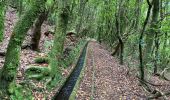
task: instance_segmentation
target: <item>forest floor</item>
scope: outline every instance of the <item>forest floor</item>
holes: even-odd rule
[[[109,51],[107,51],[105,47],[100,45],[96,42],[90,42],[88,46],[87,62],[86,65],[84,77],[81,82],[80,84],[80,88],[78,90],[76,99],[79,100],[89,100],[92,98],[96,100],[145,100],[150,94],[144,90],[140,85],[139,87],[139,81],[137,77],[137,70],[135,69],[130,69],[126,65],[119,65],[119,61],[114,57],[112,57]],[[47,56],[47,52],[50,50],[50,46],[49,48],[45,48],[45,44],[50,45],[46,42],[53,40],[54,36],[50,34],[48,37],[42,34],[40,44],[40,50],[41,52],[32,51],[31,49],[23,49],[21,55],[20,68],[19,66],[17,78],[18,83],[24,79],[24,72],[25,68],[31,64],[34,64],[34,60],[36,57]],[[16,11],[13,9],[8,9],[7,14],[6,12],[5,32],[5,36],[4,40],[0,45],[0,52],[5,52],[13,29],[16,22],[19,18],[17,18]],[[151,76],[149,79],[151,83],[156,84],[158,85],[156,86],[149,85],[153,88],[155,88],[161,91],[161,92],[165,92],[170,91],[170,82],[168,81],[163,80],[156,76]],[[54,26],[51,26],[46,23],[44,23],[42,27],[42,33],[43,33],[50,30],[54,28]],[[31,37],[31,31],[29,31],[23,45],[26,45],[30,43]],[[42,97],[43,99],[44,94],[35,92],[34,91],[36,100],[41,100]],[[73,69],[73,66],[63,70],[63,74],[66,78],[69,74],[69,70]],[[3,66],[5,57],[4,56],[0,56],[0,68],[4,67]],[[51,94],[50,96],[54,94],[52,93],[48,93],[46,94]],[[158,98],[158,100],[162,100],[162,98]],[[45,66],[49,66],[47,65],[42,65]],[[167,99],[170,100],[170,98]]]
[[[28,48],[23,49],[21,50],[20,59],[20,66],[17,71],[16,83],[20,84],[21,83],[25,80],[25,70],[31,65],[41,66],[46,67],[49,65],[44,63],[42,64],[36,64],[34,60],[37,58],[43,57],[47,57],[48,55],[48,53],[51,49],[52,44],[52,40],[54,40],[54,35],[50,34],[47,36],[46,37],[43,33],[47,32],[48,31],[54,31],[54,26],[50,25],[48,22],[44,22],[41,28],[41,33],[42,33],[39,45],[40,51],[41,52],[34,51],[30,49],[29,46],[31,43],[32,30],[33,26],[31,27],[29,31],[28,31],[23,44],[21,45],[26,46],[28,46]],[[4,38],[3,42],[0,43],[0,53],[4,54],[5,53],[6,53],[7,48],[10,38],[11,35],[15,25],[19,18],[15,9],[11,8],[8,8],[6,12],[5,21],[5,31]],[[48,95],[47,98],[51,98],[52,96],[50,95],[54,95],[58,89],[59,87],[50,92],[48,92],[45,88],[44,83],[35,81],[29,81],[34,83],[37,88],[40,88],[44,90],[41,92],[33,90],[32,92],[34,96],[35,100],[40,100],[46,96],[44,95]],[[75,66],[74,64],[72,65],[66,69],[60,69],[62,70],[62,74],[64,78],[68,77],[68,76],[70,72],[74,67]],[[78,40],[74,42],[67,38],[64,45],[64,48],[69,47],[74,47],[76,44]],[[5,61],[5,56],[3,55],[4,56],[0,56],[0,70],[3,66]]]
[[[137,77],[137,71],[133,71],[129,69],[126,65],[120,65],[118,59],[110,55],[112,54],[106,50],[104,46],[101,45],[96,42],[90,42],[88,48],[87,60],[84,77],[81,82],[80,84],[80,88],[78,90],[76,100],[93,100],[91,99],[98,100],[146,100],[148,96],[153,96],[148,92],[146,92],[144,88],[141,86]],[[162,80],[155,76],[151,76],[150,80],[149,82],[157,86],[149,85],[151,89],[156,89],[162,92],[166,92],[169,91],[170,87],[170,82],[168,81]],[[164,100],[164,98],[158,98],[155,100]],[[170,100],[170,98],[166,99]]]

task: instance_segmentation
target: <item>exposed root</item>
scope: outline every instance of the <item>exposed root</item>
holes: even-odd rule
[[[50,75],[50,71],[48,67],[34,66],[30,66],[30,67],[26,69],[25,73],[27,78],[32,79],[40,80],[44,78],[45,77],[49,76]]]
[[[42,58],[37,58],[33,61],[35,61],[35,63],[39,63],[40,64],[45,63],[49,64],[49,58],[45,57],[40,57]]]
[[[157,89],[156,88],[156,93],[152,96],[148,97],[149,100],[152,99],[157,99],[161,97],[165,98],[164,99],[164,100],[168,100],[167,96],[170,95],[170,91],[164,93],[161,91]]]
[[[145,80],[142,80],[138,77],[137,77],[140,81],[142,84],[142,88],[143,86],[144,90],[150,93],[151,93],[152,96],[150,96],[146,99],[148,100],[153,99],[157,99],[161,97],[165,98],[164,99],[164,100],[168,100],[167,95],[170,95],[170,91],[165,93],[164,93],[161,91],[157,89],[153,89],[148,86],[148,84],[154,86],[163,86],[161,85],[157,85],[149,82]]]
[[[166,68],[161,72],[160,77],[166,80],[166,81],[170,81],[169,79],[165,77],[165,72],[170,69],[170,68]]]
[[[163,86],[159,84],[154,84],[145,80],[141,80],[137,75],[137,77],[142,83],[147,84],[147,83],[153,86]]]

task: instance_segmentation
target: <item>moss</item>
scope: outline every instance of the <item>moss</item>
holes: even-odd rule
[[[45,0],[35,0],[32,6],[32,7],[29,8],[21,18],[16,24],[16,26],[15,26],[11,37],[7,48],[7,52],[6,54],[5,61],[4,65],[0,74],[0,87],[1,91],[2,91],[8,94],[8,93],[7,89],[9,88],[9,84],[15,80],[16,76],[17,68],[19,67],[20,55],[21,50],[21,46],[26,35],[26,33],[32,25],[34,21],[43,8],[45,8]]]
[[[31,43],[32,41],[31,45],[32,49],[36,51],[39,51],[39,43],[41,35],[41,27],[43,23],[46,19],[48,15],[48,12],[45,10],[41,13],[40,14],[34,25],[33,32],[32,40]]]
[[[5,11],[5,7],[4,4],[5,6],[4,2],[0,2],[0,41],[1,43],[3,39],[4,27],[4,21],[5,13],[4,15]]]
[[[64,3],[62,4],[57,6],[59,6],[58,14],[59,12],[57,19],[58,20],[57,23],[56,33],[55,36],[54,41],[51,52],[49,54],[50,64],[49,64],[51,71],[51,81],[49,82],[49,86],[50,85],[52,84],[50,82],[54,81],[55,81],[56,84],[59,80],[60,80],[62,75],[61,74],[59,66],[60,65],[59,63],[61,60],[63,53],[64,43],[66,36],[67,24],[68,22],[69,12],[66,5],[62,5],[64,4],[68,4],[67,3],[66,1],[60,1]]]
[[[60,81],[59,82],[57,85],[58,88],[59,86],[59,90],[60,90],[67,80],[69,76],[70,76],[74,69],[78,61],[78,57],[79,58],[81,54],[83,49],[81,48],[84,48],[87,41],[83,40],[80,40],[80,41],[76,47],[79,47],[80,48],[79,53],[78,52],[76,58],[75,56],[76,59],[72,61],[72,65],[74,65],[74,68],[71,70],[69,75],[65,78],[63,77],[64,78]],[[54,97],[56,96],[54,96],[52,100],[54,100]],[[81,44],[81,45],[80,46],[80,44]],[[57,93],[56,94],[57,96]]]
[[[49,61],[49,58],[45,57],[40,57],[42,58],[37,58],[34,60],[36,64],[37,63],[47,63],[48,65]]]
[[[63,67],[64,65],[64,68],[66,68],[73,62],[75,62],[73,61],[79,58],[77,58],[81,50],[81,48],[83,48],[85,43],[87,42],[83,39],[82,40],[81,39],[73,50],[72,49],[70,53],[61,63]]]
[[[27,70],[26,68],[25,74],[27,78],[31,79],[42,80],[44,78],[49,76],[50,75],[50,71],[48,67],[34,66],[30,66]]]
[[[10,96],[10,100],[33,100],[33,98],[32,93],[30,89],[22,86],[20,85],[16,85],[15,83],[11,83],[10,86],[9,90],[7,91],[9,91],[11,95]],[[28,99],[25,98],[26,96],[27,98]]]
[[[76,94],[78,89],[80,85],[80,83],[83,78],[85,68],[86,64],[86,58],[88,53],[86,52],[85,58],[84,61],[85,59],[84,63],[83,68],[80,73],[80,75],[77,81],[71,94],[69,98],[69,100],[75,100]],[[86,49],[87,51],[88,49],[88,45]]]

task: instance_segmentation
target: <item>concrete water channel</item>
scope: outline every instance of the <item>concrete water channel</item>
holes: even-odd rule
[[[53,100],[69,100],[70,96],[72,93],[76,83],[80,75],[82,69],[83,69],[86,57],[86,54],[88,42],[87,42],[83,49],[83,50],[80,56],[74,69],[68,78],[65,83],[60,90],[54,97]]]

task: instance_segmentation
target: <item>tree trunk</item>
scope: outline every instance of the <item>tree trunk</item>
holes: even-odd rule
[[[20,17],[22,15],[23,5],[23,0],[19,0],[19,5],[18,9],[19,15]]]
[[[150,0],[147,0],[148,6],[149,6],[148,9],[146,18],[144,22],[143,28],[141,32],[141,34],[139,40],[139,55],[140,67],[139,65],[140,72],[140,76],[141,82],[142,84],[145,78],[144,76],[145,76],[144,72],[144,68],[143,57],[143,52],[142,47],[143,43],[142,45],[144,32],[145,30],[149,19],[152,6],[149,1]]]
[[[124,62],[123,58],[124,60],[124,55],[123,57],[124,51],[124,44],[122,39],[119,35],[118,37],[120,45],[120,63],[122,66]]]
[[[3,39],[4,27],[4,22],[5,18],[4,20],[5,14],[5,3],[6,2],[2,1],[0,3],[0,41],[1,43]]]
[[[101,37],[102,27],[98,25],[97,30],[98,38],[97,39],[101,45],[102,40],[101,42]]]
[[[10,83],[15,82],[16,75],[18,67],[19,67],[20,55],[21,50],[21,46],[26,35],[26,33],[29,29],[35,20],[42,9],[44,9],[45,0],[35,0],[31,8],[25,12],[25,13],[21,18],[16,24],[16,26],[15,26],[7,48],[7,54],[6,52],[5,62],[3,67],[0,73],[0,87],[1,93],[6,94],[9,94],[8,90],[10,87]],[[0,95],[1,96],[3,94],[0,94]]]
[[[155,46],[156,48],[155,53],[155,57],[154,70],[154,74],[157,74],[158,64],[159,58],[158,60],[159,56],[159,35],[158,37],[159,33],[159,27],[158,20],[159,16],[160,12],[159,14],[160,8],[160,0],[154,0],[153,3],[153,26],[152,27],[154,28],[153,31],[155,34]]]
[[[152,12],[151,21],[150,30],[148,34],[146,36],[146,49],[145,60],[145,64],[146,64],[152,60],[152,53],[153,47],[154,37],[157,33],[159,31],[157,31],[159,28],[158,24],[157,21],[158,23],[159,11],[159,0],[153,0],[152,3],[153,9],[152,7]]]
[[[155,48],[156,46],[155,52],[154,65],[154,74],[157,74],[158,67],[159,55],[159,37],[157,32],[156,31],[155,38]]]
[[[136,16],[135,14],[136,18],[134,26],[136,30],[137,29],[138,31],[140,19],[141,9],[142,0],[136,0],[136,5],[135,3],[136,7],[137,7],[135,13],[136,11]]]
[[[119,47],[120,52],[119,50],[120,55],[119,56],[120,60],[120,64],[123,65],[123,57],[124,49],[124,45],[123,41],[121,37],[121,32],[123,32],[123,29],[120,29],[121,25],[122,27],[121,19],[120,19],[122,12],[121,14],[122,9],[121,5],[123,5],[121,3],[123,2],[119,2],[119,8],[117,14],[115,14],[116,19],[115,23],[117,32],[116,30],[116,32],[117,38],[119,42],[120,46]]]
[[[164,39],[163,43],[164,41],[163,46],[163,47],[161,51],[162,51],[161,63],[162,67],[161,68],[163,69],[167,67],[167,63],[166,63],[168,59],[165,58],[167,58],[166,51],[167,46],[168,47],[167,43],[168,39],[168,33],[166,31],[165,34],[163,35],[165,35]]]
[[[84,13],[85,6],[88,0],[80,0],[79,13],[78,19],[78,23],[76,27],[76,33],[79,34],[81,26],[82,26],[83,15]]]
[[[57,19],[58,20],[57,23],[57,27],[56,29],[54,41],[52,49],[49,55],[50,61],[51,75],[52,79],[51,82],[55,80],[55,82],[56,84],[58,80],[59,81],[61,77],[61,73],[59,69],[59,61],[61,61],[62,55],[63,54],[64,42],[66,37],[66,33],[68,21],[69,15],[68,7],[70,7],[66,4],[68,4],[68,0],[67,1],[63,0],[61,2],[60,0],[58,7],[59,7],[58,12],[59,13]],[[53,85],[50,83],[49,83],[49,84]]]
[[[31,43],[32,41],[31,45],[31,49],[37,51],[39,51],[39,43],[41,35],[41,27],[43,23],[47,18],[48,14],[48,13],[49,12],[44,10],[39,16],[34,25],[33,32],[32,40]]]

